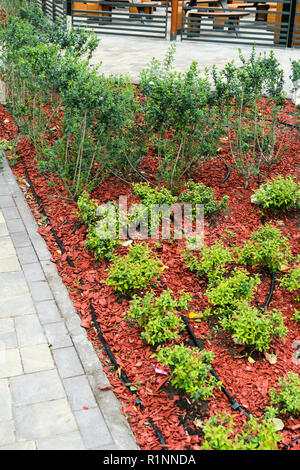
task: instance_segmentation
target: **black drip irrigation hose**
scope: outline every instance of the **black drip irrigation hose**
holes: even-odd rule
[[[93,323],[97,331],[99,339],[100,339],[108,355],[111,362],[117,371],[120,378],[122,379],[126,386],[132,393],[136,395],[136,399],[135,404],[140,406],[141,408],[143,412],[146,408],[142,403],[141,399],[139,397],[137,392],[130,389],[130,382],[125,372],[121,369],[116,360],[114,355],[104,337],[97,319],[95,309],[90,301],[90,307]],[[148,420],[153,428],[158,439],[160,443],[165,447],[166,443],[161,432],[157,426],[156,426],[151,417],[147,417]],[[163,450],[167,450],[167,449],[163,447]]]
[[[50,231],[54,237],[56,242],[58,245],[62,253],[67,253],[65,248],[61,241],[57,235],[56,231],[54,230],[47,214],[38,195],[37,194],[30,178],[24,161],[22,157],[20,157],[20,159],[24,167],[26,178],[29,185],[38,205],[40,210],[45,218],[47,222],[46,226],[51,226]],[[69,257],[67,254],[67,260],[70,266],[74,268],[74,264],[73,262]]]
[[[227,173],[223,180],[219,183],[219,186],[223,184],[227,181],[230,176],[230,167],[220,156],[219,158],[221,159],[225,166],[227,171]]]
[[[193,341],[197,348],[201,351],[205,348],[202,342],[196,337],[192,328],[186,316],[183,314],[178,310],[185,325],[188,333]],[[232,396],[228,391],[224,385],[221,385],[221,390],[225,395],[231,405],[233,410],[237,410],[244,413],[244,415],[248,418],[252,417],[243,409],[243,408]],[[213,377],[215,377],[218,382],[221,382],[217,374],[213,368],[212,367],[210,372]],[[160,279],[159,279],[162,286],[165,291],[167,288],[166,284]]]

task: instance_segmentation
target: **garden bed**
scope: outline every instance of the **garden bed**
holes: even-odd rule
[[[123,403],[123,410],[142,449],[158,449],[162,447],[148,421],[149,415],[163,434],[168,449],[201,449],[202,427],[205,419],[224,410],[230,411],[230,404],[221,391],[215,392],[215,398],[194,404],[171,386],[165,376],[155,372],[151,357],[154,351],[142,341],[139,330],[123,318],[130,302],[115,294],[114,289],[105,285],[103,281],[107,275],[107,262],[98,260],[83,246],[86,239],[86,228],[76,216],[77,204],[71,201],[59,181],[53,176],[55,192],[49,183],[49,176],[37,171],[34,148],[25,137],[18,143],[18,153],[24,160],[29,175],[53,226],[75,266],[71,269],[48,228],[45,224],[25,176],[24,166],[19,159],[12,168],[40,227],[39,231],[45,239],[64,283],[68,287],[71,299],[96,350],[117,396]],[[248,362],[249,348],[236,345],[228,334],[216,329],[213,320],[200,322],[189,320],[195,334],[207,348],[215,353],[214,368],[224,385],[245,410],[259,416],[270,402],[268,390],[277,385],[278,377],[286,375],[290,371],[298,372],[298,361],[292,362],[296,352],[292,345],[299,339],[299,327],[292,318],[296,305],[293,294],[280,287],[277,281],[270,305],[283,311],[288,332],[285,340],[277,340],[272,343],[271,352],[277,355],[277,363],[271,365],[262,354],[256,354],[254,363]],[[207,220],[205,224],[205,243],[210,245],[216,240],[224,238],[231,244],[231,232],[235,234],[234,243],[240,244],[261,224],[260,215],[250,202],[250,197],[257,186],[255,180],[246,191],[241,184],[239,177],[232,170],[228,180],[219,187],[226,171],[223,164],[218,160],[208,163],[195,180],[215,188],[217,198],[229,195],[229,209],[212,222]],[[184,290],[193,294],[192,310],[203,311],[207,302],[205,298],[206,283],[190,272],[185,264],[181,251],[184,247],[184,242],[176,244],[162,242],[159,248],[155,248],[155,241],[149,241],[150,246],[168,268],[161,279],[174,292]],[[135,404],[135,397],[120,380],[107,355],[91,322],[90,300],[92,300],[101,329],[119,365],[126,373],[147,409],[143,412]],[[95,189],[91,196],[101,202],[117,199],[120,194],[131,197],[130,188],[110,176]],[[299,252],[299,212],[290,213],[271,218],[284,235],[290,235],[294,253]],[[296,174],[300,164],[300,145],[292,149],[273,170],[273,174]],[[282,446],[299,437],[299,420],[285,414]],[[11,139],[18,130],[6,109],[1,106],[1,138]],[[262,306],[269,293],[270,277],[265,273],[261,273],[262,282],[256,294],[256,302]],[[232,412],[240,425],[245,419],[243,414]],[[185,331],[179,340],[192,343]],[[221,154],[228,161],[225,144]],[[124,255],[126,248],[120,247],[117,252]],[[292,106],[287,102],[287,112]],[[155,289],[159,294],[163,289]],[[85,286],[79,286],[82,280]]]
[[[35,217],[71,299],[92,342],[141,449],[198,450],[208,448],[293,449],[299,448],[300,431],[299,412],[299,391],[279,382],[296,376],[299,366],[299,303],[296,297],[299,244],[299,178],[300,156],[299,121],[294,105],[282,95],[283,74],[274,56],[256,58],[255,53],[239,68],[229,65],[220,73],[213,72],[214,91],[207,78],[202,78],[194,63],[185,74],[176,74],[171,67],[174,50],[170,49],[164,63],[153,62],[141,75],[140,87],[135,87],[124,78],[105,78],[89,67],[83,56],[92,52],[96,44],[94,38],[79,32],[68,32],[47,22],[37,10],[21,10],[21,17],[7,21],[1,37],[4,50],[2,73],[7,86],[7,107],[0,106],[0,132],[1,144]],[[147,238],[146,243],[130,239],[123,243],[112,237],[105,242],[98,237],[96,207],[109,201],[117,203],[120,196],[127,198],[129,208],[140,202],[147,204],[185,202],[204,205],[204,247],[187,253],[186,239]],[[207,443],[210,418],[219,417],[225,412],[234,418],[234,433],[224,434],[222,442]],[[270,405],[276,405],[277,418],[271,418],[259,433],[255,427]],[[254,427],[254,434],[237,441],[247,422]],[[300,66],[294,61],[291,75],[293,84],[299,83]],[[271,391],[280,398],[279,387],[292,393],[278,404]],[[181,366],[181,384],[174,371],[178,362]],[[169,354],[179,354],[176,359],[165,358]],[[134,266],[130,256],[139,260]],[[181,291],[190,294],[184,300]],[[171,226],[178,222],[174,215]],[[274,437],[279,428],[282,435]]]

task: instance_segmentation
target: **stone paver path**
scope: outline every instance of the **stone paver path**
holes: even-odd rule
[[[4,171],[0,172],[0,450],[12,449],[17,450],[30,449],[45,450],[68,449],[72,450],[89,449],[125,450],[138,449],[135,440],[125,419],[122,415],[119,403],[111,390],[102,391],[97,387],[110,385],[84,329],[80,327],[80,320],[73,307],[67,292],[60,279],[54,264],[50,262],[51,256],[44,241],[38,233],[36,223],[8,165],[5,160]]]
[[[101,40],[99,45],[93,54],[92,63],[98,65],[101,61],[101,66],[98,71],[106,75],[115,74],[128,74],[134,83],[138,83],[140,78],[140,73],[150,62],[153,57],[162,60],[171,44],[169,40],[126,37],[102,34],[104,35],[99,35]],[[226,44],[209,42],[185,41],[181,42],[179,36],[176,43],[176,51],[174,59],[174,69],[181,72],[188,70],[188,69],[193,60],[197,62],[202,73],[206,68],[211,69],[214,64],[219,69],[224,67],[227,62],[234,61],[237,65],[241,64],[239,57],[239,47],[246,59],[249,58],[253,47],[250,45]],[[290,71],[290,59],[299,59],[299,49],[293,48],[273,48],[274,53],[279,62],[284,72],[285,78],[284,89],[288,96],[291,96],[291,83],[289,79]],[[257,54],[266,52],[269,57],[272,47],[260,47],[256,47]]]

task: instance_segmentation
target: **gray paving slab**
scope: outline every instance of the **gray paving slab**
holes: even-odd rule
[[[64,321],[60,321],[53,323],[48,323],[44,325],[44,329],[46,333],[47,338],[52,350],[60,348],[68,347],[73,346],[73,344],[66,327]]]
[[[38,439],[36,442],[38,451],[39,450],[85,450],[85,447],[82,441],[81,435],[80,435],[79,431],[74,431],[76,432],[72,432],[58,435],[59,436],[45,438],[43,439]]]
[[[55,323],[61,320],[61,316],[57,306],[54,300],[47,300],[43,301],[34,303],[40,320],[42,324]]]
[[[28,282],[33,299],[36,302],[40,302],[45,300],[49,300],[53,299],[53,296],[51,290],[47,281],[36,281],[34,282],[30,281]]]
[[[28,315],[15,318],[15,326],[17,334],[19,346],[22,347],[36,345],[45,343],[45,336],[41,326],[38,318],[36,314]]]
[[[113,444],[113,440],[108,428],[102,415],[98,408],[91,408],[91,409],[76,411],[74,413],[85,445],[87,449],[91,449],[108,445]]]
[[[50,400],[65,398],[65,391],[57,371],[54,369],[47,371],[41,371],[12,378],[9,381],[10,387],[11,399],[14,405],[22,405],[33,404]],[[1,384],[0,386],[0,395],[1,393]]]
[[[23,231],[12,233],[10,235],[15,247],[17,248],[20,247],[30,246],[31,244],[30,240],[26,231],[24,229]]]
[[[3,446],[0,447],[0,450],[35,450],[37,449],[35,441],[21,441],[19,442],[14,442],[11,444]]]
[[[22,265],[26,280],[29,282],[39,281],[43,281],[45,280],[45,276],[43,271],[39,263],[40,262],[35,262],[31,263],[24,263],[23,266]]]
[[[3,446],[7,445],[12,444],[16,441],[15,436],[15,422],[12,418],[11,420],[1,422],[0,429],[0,447]]]
[[[11,392],[9,387],[9,383],[8,379],[0,379],[0,404],[1,402],[0,411],[0,423],[4,421],[9,421],[13,419],[12,410],[12,403]]]
[[[16,436],[18,440],[24,439],[27,440],[38,439],[75,431],[77,430],[77,425],[66,398],[56,400],[46,401],[29,405],[17,406],[14,409]]]
[[[20,247],[16,248],[17,254],[21,264],[24,265],[24,264],[37,263],[38,261],[35,251],[32,246],[27,246],[25,247]]]
[[[49,345],[45,342],[44,344],[32,345],[20,348],[20,352],[25,373],[29,373],[52,369],[54,366],[53,358],[50,351]]]
[[[97,407],[97,403],[94,395],[92,391],[88,379],[84,374],[80,376],[74,377],[64,379],[63,381],[72,410],[80,410],[84,407],[93,408]]]
[[[31,314],[35,312],[35,308],[30,293],[25,293],[27,294],[17,295],[9,297],[0,298],[0,318],[14,317],[22,315]]]
[[[74,377],[83,374],[84,372],[82,365],[73,347],[67,347],[65,348],[60,348],[53,350],[54,359],[60,375],[63,378]]]

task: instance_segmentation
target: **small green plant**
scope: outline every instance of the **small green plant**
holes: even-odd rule
[[[290,371],[287,378],[283,377],[279,377],[279,386],[276,388],[272,388],[269,392],[271,399],[271,404],[279,405],[281,413],[290,413],[296,415],[298,415],[300,411],[300,379],[298,375]]]
[[[130,208],[136,207],[137,211],[136,215],[138,216],[140,220],[148,221],[148,234],[152,234],[154,237],[158,236],[159,223],[165,216],[169,217],[172,212],[172,205],[177,202],[177,197],[173,196],[170,190],[164,187],[153,187],[148,183],[137,183],[133,185],[134,193],[140,198],[145,208],[140,206],[133,206]]]
[[[244,424],[240,434],[236,432],[234,419],[227,412],[220,414],[216,414],[211,418],[206,421],[204,431],[204,441],[202,445],[202,450],[277,450],[277,443],[281,440],[282,436],[277,431],[273,421],[274,417],[267,413],[259,420],[252,416],[249,421]]]
[[[242,98],[246,103],[250,102],[258,96],[267,96],[281,102],[284,97],[283,87],[284,83],[284,74],[279,62],[276,58],[272,50],[268,57],[266,53],[257,55],[254,46],[248,60],[243,55],[239,48],[239,55],[242,66],[236,66],[233,61],[226,64],[223,70],[218,71],[214,65],[213,70],[213,78],[215,89],[215,94],[218,101],[232,104],[232,100],[239,103]]]
[[[207,292],[209,303],[215,306],[215,313],[222,316],[233,313],[233,312],[237,307],[239,301],[244,301],[249,302],[253,297],[254,293],[260,281],[257,275],[252,277],[245,269],[238,269],[236,268],[229,277],[222,279],[217,285],[208,288]]]
[[[82,195],[79,197],[77,203],[79,210],[76,214],[77,216],[81,218],[88,227],[94,226],[96,222],[97,218],[96,214],[99,203],[98,201],[94,199],[90,199],[89,194],[87,191],[83,191]]]
[[[261,312],[256,308],[243,301],[236,304],[234,313],[230,316],[222,318],[220,322],[223,328],[230,333],[237,342],[252,347],[256,350],[261,352],[269,349],[271,341],[275,337],[283,338],[287,333],[287,329],[284,325],[283,318],[281,312],[277,310],[267,311]]]
[[[207,186],[201,183],[197,183],[190,181],[185,184],[184,192],[180,194],[179,201],[181,202],[188,203],[193,205],[193,217],[195,217],[195,205],[204,205],[204,216],[210,216],[215,213],[227,208],[228,196],[225,196],[219,201],[216,200],[214,194],[215,193],[214,189]]]
[[[184,252],[184,258],[187,265],[192,272],[196,273],[199,277],[205,276],[208,280],[210,285],[216,284],[224,275],[228,270],[229,266],[233,259],[233,255],[229,249],[219,242],[215,242],[214,245],[210,246],[204,245],[201,251],[200,255],[200,259],[194,255],[189,252]]]
[[[251,202],[260,206],[264,209],[269,209],[275,212],[281,212],[300,207],[300,183],[297,183],[290,175],[284,178],[280,175],[279,175],[261,186],[251,197]]]
[[[151,208],[151,206],[155,204],[159,205],[166,204],[171,206],[177,201],[177,197],[173,196],[170,190],[164,187],[151,187],[149,183],[134,183],[133,186],[134,193],[140,198],[143,203],[147,208]]]
[[[85,191],[79,198],[77,203],[79,210],[77,214],[86,224],[88,227],[87,240],[85,244],[86,248],[94,252],[95,256],[99,259],[104,259],[111,260],[113,252],[120,243],[119,236],[119,219],[118,208],[113,201],[106,204],[100,215],[98,212],[103,207],[94,199],[89,199],[89,193]]]
[[[296,322],[300,322],[300,310],[295,309],[294,312],[293,317],[292,317]]]
[[[180,331],[184,329],[184,324],[179,315],[176,309],[183,310],[187,310],[192,297],[187,293],[182,292],[178,300],[173,299],[171,290],[165,290],[158,298],[153,291],[147,292],[144,297],[135,296],[126,315],[128,319],[135,321],[143,330],[141,334],[142,338],[148,343],[152,345],[159,344],[171,339],[177,339]]]
[[[161,348],[157,355],[157,358],[160,363],[169,367],[171,374],[171,382],[174,387],[183,390],[194,400],[203,399],[205,400],[212,397],[215,387],[221,385],[214,376],[210,375],[212,369],[211,364],[214,358],[213,352],[206,350],[202,350],[200,354],[198,348],[189,348],[182,345],[175,345],[173,349],[167,347]]]
[[[159,277],[165,268],[162,263],[149,248],[148,244],[138,244],[130,247],[127,255],[123,257],[114,255],[112,258],[112,264],[109,270],[109,274],[106,280],[106,284],[113,287],[120,292],[127,295],[132,295],[137,291],[142,290],[149,286],[149,283],[154,283],[154,279]]]
[[[280,282],[280,286],[287,288],[290,292],[299,291],[300,287],[300,265],[299,267],[300,260],[300,256],[298,256],[297,260],[298,266],[293,267],[290,272],[283,277]],[[300,300],[300,295],[296,296],[296,300]]]
[[[300,60],[290,60],[291,66],[291,73],[289,77],[292,82],[293,86],[293,91],[296,92],[300,87]]]
[[[257,266],[261,265],[271,272],[280,271],[283,264],[288,264],[291,254],[291,248],[288,239],[282,235],[280,230],[271,224],[265,224],[256,231],[251,234],[250,240],[246,241],[243,247],[237,250],[238,258],[238,263],[243,264]]]

